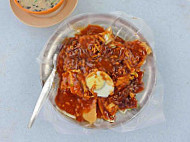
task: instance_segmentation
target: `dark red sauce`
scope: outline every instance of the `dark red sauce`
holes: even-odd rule
[[[85,111],[89,111],[93,102],[97,104],[96,110],[98,118],[102,118],[106,120],[115,120],[115,115],[118,109],[123,110],[137,107],[137,101],[135,97],[135,94],[140,92],[144,89],[144,85],[142,81],[143,73],[140,69],[146,59],[147,55],[147,51],[146,47],[142,45],[142,42],[138,40],[132,41],[124,41],[121,37],[116,37],[112,34],[113,39],[110,43],[106,43],[104,37],[106,32],[103,27],[98,26],[94,25],[89,25],[78,34],[74,37],[65,39],[59,54],[57,64],[57,70],[60,78],[60,82],[59,87],[55,101],[58,107],[63,110],[75,116],[78,121],[82,121],[84,120],[82,115]],[[91,93],[86,85],[85,78],[88,74],[95,70],[104,71],[111,77],[114,83],[114,94],[106,98],[97,97],[97,94]]]

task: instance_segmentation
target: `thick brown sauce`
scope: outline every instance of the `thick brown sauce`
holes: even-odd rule
[[[123,110],[137,107],[137,101],[135,97],[131,97],[130,92],[135,94],[143,90],[144,86],[142,81],[143,73],[140,69],[144,62],[146,58],[147,54],[145,47],[141,46],[141,42],[137,40],[129,42],[126,42],[119,37],[115,37],[115,39],[112,43],[106,44],[100,39],[104,37],[102,35],[105,31],[102,27],[94,25],[90,25],[83,29],[80,34],[79,34],[74,37],[66,39],[63,43],[62,48],[58,56],[57,69],[60,78],[60,82],[58,92],[55,101],[58,107],[63,110],[75,116],[78,121],[84,121],[82,116],[83,112],[88,112],[91,108],[91,104],[95,101],[97,105],[97,114],[98,118],[102,118],[108,120],[113,120],[118,109]],[[88,89],[85,83],[85,78],[88,74],[95,70],[104,71],[111,77],[114,83],[114,94],[109,96],[108,98],[101,98],[96,95],[91,93]],[[136,72],[136,76],[130,74]],[[116,47],[112,48],[113,43]]]

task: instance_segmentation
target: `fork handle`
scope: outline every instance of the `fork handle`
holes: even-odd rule
[[[43,87],[40,95],[36,104],[32,115],[28,124],[28,128],[31,128],[33,124],[41,109],[44,103],[48,97],[49,95],[49,93],[51,89],[55,75],[56,69],[55,71],[54,67],[51,73],[45,83]]]

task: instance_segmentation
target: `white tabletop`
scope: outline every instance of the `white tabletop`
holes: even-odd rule
[[[157,65],[160,73],[163,79],[165,92],[164,93],[164,111],[166,119],[165,123],[126,133],[116,133],[108,130],[103,132],[91,135],[74,136],[57,133],[49,123],[38,119],[32,129],[28,130],[27,125],[35,104],[40,92],[41,88],[39,76],[39,65],[36,59],[45,43],[49,37],[57,27],[58,25],[48,28],[40,29],[27,26],[20,22],[13,14],[9,6],[9,0],[1,0],[0,9],[0,142],[52,142],[65,141],[73,142],[102,141],[111,142],[115,141],[148,142],[179,142],[188,142],[190,139],[190,84],[190,25],[190,1],[186,0],[100,0],[79,0],[78,6],[72,15],[89,12],[102,12],[123,11],[134,16],[143,18],[153,30],[155,36],[157,60]]]

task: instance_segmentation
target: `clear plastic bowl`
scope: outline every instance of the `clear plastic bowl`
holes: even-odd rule
[[[81,29],[81,27],[85,27],[90,24],[100,25],[106,28],[111,26],[115,35],[119,36],[126,40],[131,40],[138,39],[147,43],[151,47],[153,47],[153,37],[150,30],[147,25],[143,21],[143,20],[138,18],[124,15],[116,12],[117,13],[105,14],[84,14],[80,15],[70,18],[63,22],[48,41],[43,50],[40,56],[41,63],[40,68],[40,74],[41,80],[43,85],[50,73],[52,69],[52,59],[54,54],[59,51],[60,46],[65,37],[71,37]],[[142,112],[143,108],[145,107],[152,95],[154,88],[156,84],[156,66],[155,61],[154,52],[148,56],[145,64],[144,64],[142,69],[145,70],[144,78],[143,79],[145,86],[144,91],[136,95],[138,102],[139,106],[137,109],[133,109],[123,114],[119,112],[116,115],[116,119],[114,123],[110,123],[99,118],[93,125],[90,125],[86,122],[79,123],[71,118],[69,118],[63,114],[58,110],[54,101],[57,92],[58,82],[59,79],[56,76],[55,82],[55,86],[52,90],[49,99],[50,102],[55,111],[56,115],[67,121],[81,125],[90,128],[99,128],[103,129],[107,128],[111,128],[115,126],[120,126],[127,122],[131,121],[133,118],[138,117],[138,114]]]

